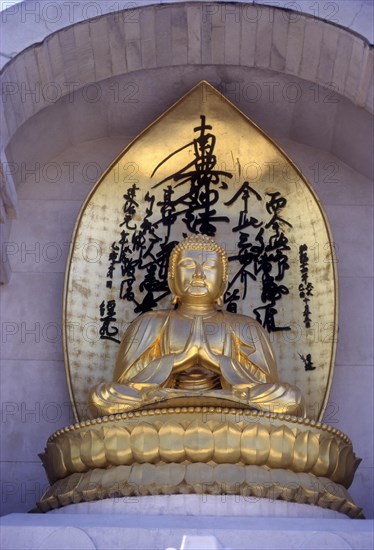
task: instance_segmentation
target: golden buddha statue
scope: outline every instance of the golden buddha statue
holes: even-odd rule
[[[102,383],[91,392],[90,402],[95,408],[95,416],[118,413],[141,408],[167,401],[174,404],[193,405],[203,398],[203,404],[251,408],[270,412],[304,416],[305,408],[301,392],[297,387],[279,381],[274,354],[265,331],[258,322],[247,316],[225,312],[219,309],[228,281],[228,260],[225,250],[211,238],[204,235],[193,235],[178,244],[171,253],[169,266],[168,281],[176,309],[144,313],[134,320],[124,335],[117,357],[112,384]]]

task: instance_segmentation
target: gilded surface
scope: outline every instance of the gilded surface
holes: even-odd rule
[[[203,235],[192,235],[177,245],[171,252],[168,274],[168,282],[176,309],[164,310],[145,313],[132,323],[124,334],[117,358],[112,383],[100,383],[91,393],[93,415],[100,416],[130,410],[163,401],[167,404],[170,399],[184,399],[188,404],[198,396],[217,402],[234,402],[261,410],[305,416],[304,401],[299,388],[281,382],[278,377],[276,362],[268,337],[259,323],[248,317],[219,310],[228,282],[228,259],[225,250],[210,237]]]
[[[347,491],[359,462],[355,456],[349,438],[335,429],[307,419],[253,411],[208,407],[176,407],[167,409],[151,409],[96,419],[60,430],[49,439],[45,453],[42,458],[52,485],[40,501],[39,508],[43,511],[75,502],[130,495],[183,493],[232,494],[273,498],[318,505],[341,511],[352,517],[361,517],[361,510],[353,502]]]
[[[319,419],[327,399],[334,359],[336,328],[336,297],[333,248],[326,222],[318,202],[304,178],[282,151],[248,119],[212,88],[203,83],[198,86],[135,140],[104,175],[88,198],[79,217],[73,241],[65,288],[65,351],[71,391],[78,418],[89,417],[87,405],[89,389],[101,383],[110,383],[120,342],[130,323],[150,304],[155,311],[171,309],[171,297],[162,284],[157,291],[157,280],[162,274],[141,269],[149,262],[148,253],[155,257],[154,264],[164,271],[163,259],[171,245],[192,232],[203,232],[199,215],[205,224],[205,230],[215,235],[216,241],[222,243],[229,255],[228,284],[222,311],[257,318],[270,338],[278,364],[277,376],[284,388],[297,386],[305,398],[307,417]],[[202,142],[210,149],[209,165],[202,176],[210,178],[205,200],[211,200],[209,212],[193,211],[193,184],[201,178]],[[213,374],[210,380],[204,379],[202,389],[214,391],[217,378]],[[136,262],[129,266],[119,259],[120,251],[127,247],[125,257]],[[136,265],[137,283],[130,286],[131,265]],[[128,382],[133,373],[124,369],[117,379]],[[180,387],[186,389],[191,380],[183,380],[180,374]],[[154,228],[158,234],[145,231],[144,226]],[[213,353],[218,351],[217,343],[211,342]],[[272,369],[272,360],[267,357],[267,369]],[[194,387],[198,386],[199,376],[196,372]],[[241,351],[241,343],[230,356]],[[166,201],[167,192],[174,199]],[[238,399],[249,399],[242,393]],[[269,370],[263,373],[264,383]],[[242,390],[247,393],[248,383]]]
[[[77,473],[55,483],[43,496],[37,506],[40,511],[44,512],[74,503],[89,502],[106,498],[137,497],[145,495],[166,494],[190,494],[213,495],[232,494],[241,496],[245,502],[251,502],[255,498],[266,498],[272,500],[281,500],[319,506],[341,512],[354,519],[363,519],[362,510],[354,502],[345,488],[326,478],[319,478],[310,474],[299,474],[288,471],[274,471],[258,466],[226,465],[197,464],[137,464],[130,466],[117,466],[107,470],[98,468],[82,474]]]

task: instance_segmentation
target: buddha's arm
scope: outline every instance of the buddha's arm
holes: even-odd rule
[[[123,336],[117,357],[113,381],[122,384],[127,384],[134,381],[134,378],[148,366],[155,358],[159,358],[163,353],[161,336],[168,317],[165,311],[164,312],[148,313],[141,316],[133,321]]]
[[[214,373],[222,376],[231,385],[244,383],[253,384],[267,381],[266,375],[255,365],[249,360],[248,355],[256,353],[256,346],[252,343],[244,342],[239,336],[229,329],[229,324],[225,325],[229,330],[225,331],[224,335],[225,339],[223,353],[214,353],[211,349],[207,338],[204,332],[202,317],[196,316],[185,348],[183,352],[174,356],[174,361],[173,372],[178,373],[192,366],[197,365],[201,366]],[[260,359],[258,352],[256,358]]]
[[[238,316],[233,319],[230,315],[225,315],[225,326],[232,328],[226,331],[224,346],[223,355],[220,359],[220,367],[223,378],[232,385],[243,384],[256,384],[261,383],[276,382],[278,379],[274,354],[266,334],[261,325],[251,318],[244,316]]]
[[[234,334],[226,335],[224,346],[224,352],[220,359],[220,367],[221,375],[227,383],[233,386],[245,383],[249,385],[257,384],[259,380],[256,367],[248,358],[246,353],[244,357],[242,352],[243,346],[241,340]],[[246,350],[248,354],[252,353],[254,350],[254,346],[246,346]]]
[[[170,313],[162,312],[152,312],[141,316],[132,323],[123,337],[117,359],[113,381],[126,385],[130,383],[146,383],[159,385],[165,382],[168,377],[172,372],[176,373],[198,364],[198,352],[201,346],[201,326],[197,322],[192,330],[184,350],[179,353],[170,354],[170,342],[165,342],[164,332],[167,328]]]
[[[246,316],[246,329],[243,333],[240,349],[241,353],[246,356],[249,361],[256,366],[260,372],[264,382],[277,382],[279,381],[275,355],[268,336],[263,327],[256,321]],[[251,344],[255,349],[249,353],[246,351]]]

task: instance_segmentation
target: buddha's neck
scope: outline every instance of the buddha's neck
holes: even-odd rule
[[[198,304],[194,304],[180,303],[177,311],[181,314],[192,318],[196,316],[209,317],[217,313],[216,305],[212,304],[204,304],[202,305]]]

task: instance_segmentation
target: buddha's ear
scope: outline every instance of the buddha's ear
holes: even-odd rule
[[[216,301],[216,303],[218,307],[222,307],[223,305],[223,298],[221,295]]]
[[[174,280],[169,275],[168,277],[168,285],[174,300],[175,296],[176,298],[175,293]]]
[[[228,284],[228,279],[227,281],[223,281],[219,298],[216,300],[216,304],[220,307],[224,306],[223,305],[223,298],[227,288]]]
[[[168,280],[168,285],[171,292],[172,305],[177,305],[179,301],[179,299],[175,292],[174,282],[173,277],[172,279],[169,275]]]

